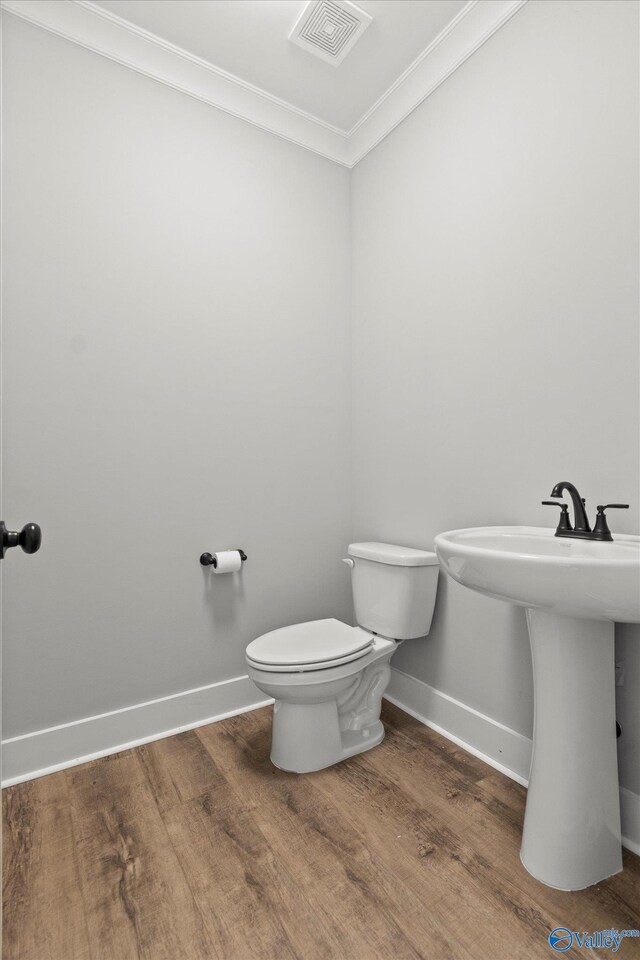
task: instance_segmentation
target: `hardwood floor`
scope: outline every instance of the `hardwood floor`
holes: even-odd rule
[[[519,846],[525,790],[389,704],[384,704],[385,741],[375,749],[317,774],[297,775],[277,771],[269,762],[271,708],[240,716],[4,790],[4,960],[214,960],[321,960],[526,960],[554,957],[547,934],[558,925],[581,931],[640,928],[640,859],[625,851],[622,874],[577,894],[557,892],[534,881],[519,864]],[[573,948],[564,957],[640,959],[640,940],[626,939],[618,952]]]

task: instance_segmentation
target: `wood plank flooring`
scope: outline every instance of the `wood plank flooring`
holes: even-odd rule
[[[271,708],[259,710],[4,790],[4,960],[341,960],[534,960],[556,956],[548,944],[548,933],[558,925],[582,931],[640,928],[640,858],[624,851],[624,872],[590,889],[572,894],[553,891],[532,879],[518,861],[525,790],[386,702],[382,713],[388,736],[378,748],[316,774],[296,775],[278,771],[269,763]],[[626,939],[618,952],[572,948],[564,957],[640,959],[640,940]]]

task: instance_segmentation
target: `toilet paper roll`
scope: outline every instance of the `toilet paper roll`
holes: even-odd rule
[[[213,554],[214,560],[214,568],[213,572],[217,575],[227,573],[235,572],[240,570],[242,565],[241,553],[237,550],[229,550],[227,551],[221,551]]]

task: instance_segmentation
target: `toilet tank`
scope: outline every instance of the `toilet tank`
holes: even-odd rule
[[[401,640],[424,636],[429,633],[436,598],[438,571],[438,560],[435,553],[396,545],[374,542],[352,543],[348,549],[348,555],[353,560],[352,575],[352,586],[356,621],[358,625],[384,637]]]

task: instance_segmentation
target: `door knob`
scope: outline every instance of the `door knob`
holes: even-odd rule
[[[32,554],[38,551],[40,547],[42,537],[41,528],[36,523],[28,523],[18,532],[12,532],[7,529],[3,521],[0,521],[1,550],[0,559],[4,558],[6,550],[19,545],[25,553]]]

